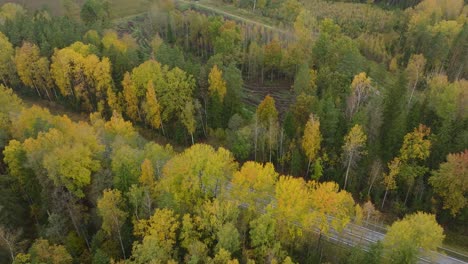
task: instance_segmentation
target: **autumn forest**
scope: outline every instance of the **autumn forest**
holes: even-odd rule
[[[69,264],[90,263],[103,264],[186,263],[195,264],[278,263],[467,263],[468,254],[468,6],[464,0],[137,0],[44,0],[0,1],[0,264]]]

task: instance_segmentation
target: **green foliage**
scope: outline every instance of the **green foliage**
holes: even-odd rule
[[[256,254],[258,261],[262,261],[269,256],[281,256],[281,247],[280,243],[276,239],[276,222],[273,217],[272,214],[267,212],[267,214],[262,215],[258,218],[250,222],[250,234],[252,241],[252,245]]]
[[[466,194],[468,191],[466,181],[468,180],[467,171],[467,166],[468,152],[466,149],[465,151],[457,154],[449,154],[447,157],[447,162],[441,164],[439,170],[433,172],[432,176],[429,180],[429,183],[433,186],[436,193],[443,198],[444,205],[443,206],[444,209],[449,209],[452,215],[454,216],[466,207],[467,201]]]
[[[14,83],[15,79],[15,72],[13,66],[13,60],[12,60],[14,53],[13,45],[9,42],[8,38],[2,33],[0,31],[0,51],[1,49],[0,58],[0,81],[1,79],[4,84]]]
[[[12,90],[8,88],[1,84],[0,85],[0,148],[4,147],[11,136],[11,114],[20,111],[22,107],[22,101],[14,94]]]
[[[437,224],[434,215],[433,215],[420,212],[407,216],[403,219],[395,222],[389,229],[383,243],[384,247],[384,253],[392,262],[399,263],[415,263],[419,248],[426,250],[433,250],[440,246],[444,238],[442,227]]]
[[[51,245],[47,240],[41,239],[37,239],[34,243],[29,250],[30,261],[34,264],[45,263],[69,264],[73,263],[72,258],[65,248],[64,246],[58,245]]]
[[[88,26],[92,26],[98,28],[102,27],[107,25],[109,18],[109,9],[110,5],[109,1],[105,0],[88,0],[83,4],[80,15],[82,19]]]

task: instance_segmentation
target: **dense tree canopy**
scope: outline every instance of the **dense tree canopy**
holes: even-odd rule
[[[466,248],[467,186],[468,113],[467,4],[461,0],[383,1],[227,0],[176,2],[169,0],[133,1],[97,0],[76,1],[64,0],[63,5],[32,9],[10,3],[0,6],[0,229],[0,259],[16,263],[336,263],[416,262],[420,249],[435,250],[444,240],[442,225],[447,231],[447,243]],[[391,224],[382,243],[367,245],[345,240],[356,248],[340,247],[323,238],[337,235],[349,237],[360,224]],[[37,6],[23,0],[27,7]]]

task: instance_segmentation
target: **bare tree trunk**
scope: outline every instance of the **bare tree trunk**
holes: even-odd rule
[[[162,121],[161,123],[161,128],[163,135],[164,136],[165,136],[165,132],[164,127]]]
[[[352,153],[349,159],[346,172],[344,185],[343,190],[346,190],[347,183],[349,172],[352,159],[353,155],[352,157]]]
[[[387,186],[385,193],[381,207],[382,210],[384,206],[384,205],[387,195],[388,191],[388,187]]]
[[[46,94],[48,98],[49,101],[52,101],[47,88],[45,88]]]
[[[39,90],[35,84],[33,82],[33,85],[36,90],[36,91],[40,98],[42,98],[41,94]]]
[[[202,110],[199,110],[197,111],[200,119],[202,130],[204,134],[205,137],[207,137],[207,135],[205,125],[205,121],[204,123],[203,117]],[[199,109],[198,107],[197,109]]]
[[[139,207],[137,203],[135,206],[135,209],[134,214],[137,221],[139,221],[140,220],[138,214],[138,210],[139,212],[138,207]]]
[[[126,259],[126,256],[123,244],[121,235],[120,228],[116,231],[118,231],[119,240],[120,244],[124,259]]]
[[[152,200],[150,196],[150,193],[147,189],[146,191],[146,196],[147,210],[148,210],[147,212],[147,216],[150,216],[152,212]]]
[[[414,84],[413,85],[412,91],[410,97],[408,101],[408,108],[409,108],[414,94],[417,84],[419,80],[419,71],[417,74],[417,77]]]
[[[58,99],[58,95],[56,89],[52,88],[54,89],[52,89],[54,93],[56,99]]]
[[[408,186],[408,187],[405,198],[404,203],[405,207],[406,206],[409,195],[410,190],[411,190],[413,185],[412,185]]]
[[[376,176],[373,176],[369,187],[367,196],[369,197],[370,195],[371,190],[375,181]]]
[[[271,164],[272,152],[272,131],[271,131],[272,129],[270,124],[269,133],[269,143],[268,141],[269,145],[268,143],[269,147],[269,161]]]
[[[257,149],[258,133],[258,121],[256,116],[255,121],[255,134],[254,151],[254,158],[255,156],[254,160],[257,161]]]
[[[279,156],[279,160],[281,160],[283,156],[283,141],[284,131],[282,127],[280,137]],[[284,166],[283,164],[283,168],[284,170]]]
[[[311,159],[310,158],[308,164],[307,168],[306,177],[309,177],[309,172],[311,163]]]
[[[208,104],[206,99],[204,98],[203,97],[204,104],[205,120],[205,127],[208,128],[208,121],[207,108],[207,104]]]

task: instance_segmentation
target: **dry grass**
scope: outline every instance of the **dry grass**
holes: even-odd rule
[[[20,4],[27,8],[29,10],[35,10],[45,8],[55,15],[62,15],[64,11],[62,5],[61,0],[0,0],[0,5],[2,5],[5,3],[12,2]]]
[[[127,16],[146,11],[145,4],[145,0],[110,0],[111,4],[111,10],[112,18],[118,18]],[[64,11],[62,3],[62,0],[0,0],[0,6],[5,3],[12,2],[20,4],[32,11],[39,9],[45,8],[50,11],[54,15],[63,15]],[[75,0],[79,5],[83,4],[85,0]]]

